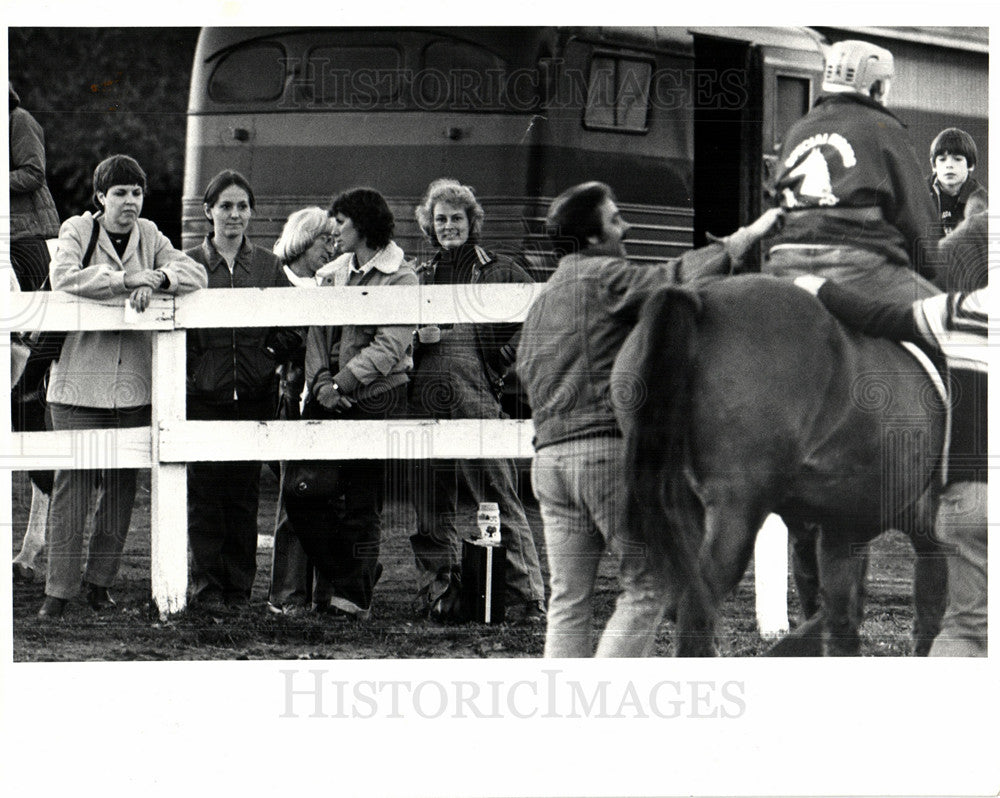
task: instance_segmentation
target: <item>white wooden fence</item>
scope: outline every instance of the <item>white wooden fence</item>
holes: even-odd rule
[[[162,617],[185,609],[187,582],[187,534],[186,463],[196,461],[216,461],[316,459],[528,458],[532,456],[532,422],[512,420],[270,421],[189,421],[185,419],[186,330],[191,328],[394,323],[403,324],[522,321],[542,285],[462,285],[458,286],[225,289],[203,290],[179,297],[156,296],[148,309],[133,320],[126,317],[124,298],[106,302],[85,301],[61,292],[26,293],[4,296],[3,330],[153,330],[152,428],[16,433],[2,455],[3,469],[120,467],[151,469],[151,579],[153,596]],[[787,629],[785,590],[787,562],[775,561],[769,574],[781,596],[768,601],[762,632],[771,633]],[[9,473],[0,489],[9,490]],[[9,512],[0,522],[12,525]]]

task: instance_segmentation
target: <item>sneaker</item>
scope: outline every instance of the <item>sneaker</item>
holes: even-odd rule
[[[307,606],[294,604],[279,605],[269,601],[267,604],[267,610],[272,614],[282,616],[296,616],[304,613],[308,610]]]

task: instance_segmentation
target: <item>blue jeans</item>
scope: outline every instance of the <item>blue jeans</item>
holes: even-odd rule
[[[942,627],[931,648],[930,656],[972,656],[985,657],[987,653],[987,482],[963,482],[948,485],[942,496],[936,524],[937,533],[942,542],[954,549],[948,560],[948,600]]]
[[[87,583],[103,587],[111,586],[117,574],[130,523],[136,489],[137,470],[106,468],[93,469],[56,470],[49,513],[48,534],[49,551],[45,594],[56,598],[71,599],[78,593],[81,585],[84,531],[89,518],[93,517],[93,531],[90,538],[84,579]],[[54,403],[49,406],[54,430],[108,430],[150,426],[150,406],[110,409],[75,406]],[[108,457],[114,459],[114,435],[110,433],[103,436],[109,445]],[[99,494],[92,517],[89,511],[91,494],[96,487]],[[101,437],[99,432],[91,432],[92,437]]]
[[[550,572],[550,594],[544,657],[590,657],[593,653],[593,595],[599,564],[606,550],[620,560],[619,574],[624,589],[598,649],[598,656],[640,656],[650,653],[657,628],[672,597],[666,573],[650,565],[641,548],[630,544],[625,529],[625,485],[622,465],[623,441],[618,438],[599,437],[575,440],[544,447],[535,454],[531,479],[540,504]]]

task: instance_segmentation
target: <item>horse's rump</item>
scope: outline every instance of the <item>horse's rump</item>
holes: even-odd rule
[[[630,467],[650,478],[635,480],[636,508],[659,505],[669,511],[680,492],[677,486],[666,488],[681,472],[707,506],[739,494],[755,504],[754,510],[817,520],[827,517],[850,518],[856,526],[885,529],[923,494],[941,457],[944,410],[930,380],[912,356],[897,344],[860,335],[844,329],[811,295],[784,281],[752,274],[706,284],[694,295],[687,289],[668,288],[651,299],[616,361],[615,380],[641,381],[646,399],[642,405],[616,408],[630,444]]]

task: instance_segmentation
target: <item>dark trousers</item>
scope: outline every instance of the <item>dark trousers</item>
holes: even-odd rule
[[[227,462],[223,463],[192,463],[188,465],[188,532],[192,558],[191,575],[191,590],[192,600],[212,592],[227,600],[249,600],[256,571],[257,519],[261,462]],[[206,403],[190,396],[187,401],[187,417],[191,420],[264,420],[273,418],[275,399],[271,396],[257,400],[242,400],[224,403]]]
[[[309,499],[298,497],[293,489],[283,491],[285,505],[294,533],[319,574],[330,584],[328,605],[367,618],[379,572],[378,560],[381,535],[381,518],[386,490],[387,460],[353,460],[322,464],[331,483],[325,495]],[[376,420],[404,417],[406,406],[405,386],[398,387],[339,414],[331,414],[312,406],[304,416],[308,418],[337,418],[347,420]]]
[[[92,524],[83,579],[90,584],[105,587],[112,584],[118,572],[133,509],[137,474],[136,469],[113,469],[115,455],[114,435],[100,433],[117,429],[150,426],[150,405],[128,408],[97,408],[54,404],[50,405],[54,430],[78,431],[96,441],[105,440],[106,446],[98,469],[56,470],[48,520],[49,555],[45,593],[49,596],[66,599],[74,597],[80,589],[85,529]],[[97,488],[96,506],[91,512],[91,495]]]

